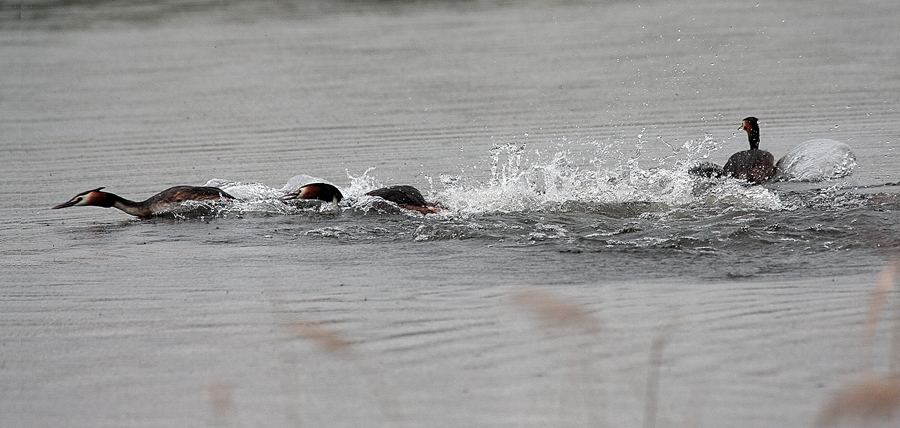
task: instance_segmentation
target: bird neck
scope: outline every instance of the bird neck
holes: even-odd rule
[[[137,202],[126,199],[114,194],[109,194],[109,197],[105,198],[104,202],[109,203],[106,206],[118,209],[128,214],[140,217],[148,217],[152,216],[152,212],[148,205],[144,202]]]
[[[752,150],[758,150],[760,141],[759,129],[755,126],[748,130],[748,138],[751,151]]]

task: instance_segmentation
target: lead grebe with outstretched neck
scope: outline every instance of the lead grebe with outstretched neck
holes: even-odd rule
[[[96,206],[110,208],[116,208],[126,213],[145,219],[158,215],[169,213],[178,208],[185,201],[216,201],[222,199],[233,199],[235,198],[217,187],[199,186],[176,186],[165,190],[141,202],[137,202],[126,199],[112,193],[102,191],[103,187],[90,190],[80,193],[67,202],[53,207],[52,209],[59,209],[74,206]]]
[[[761,183],[770,179],[775,175],[776,171],[773,155],[769,151],[759,150],[760,136],[757,118],[751,116],[742,120],[742,129],[747,132],[750,148],[750,150],[743,151],[733,154],[728,160],[723,168],[723,174],[734,178],[747,180],[754,183]]]

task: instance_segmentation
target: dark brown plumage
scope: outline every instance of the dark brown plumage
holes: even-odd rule
[[[770,152],[758,149],[760,140],[758,123],[758,119],[752,116],[744,119],[742,123],[742,129],[748,133],[748,137],[750,150],[743,151],[733,154],[728,160],[723,168],[723,175],[749,181],[753,183],[761,183],[770,179],[774,176],[776,171],[774,161],[774,157]]]
[[[370,191],[365,195],[379,197],[392,202],[405,209],[418,211],[423,214],[434,213],[438,212],[438,208],[434,204],[426,202],[420,191],[412,186],[404,185],[397,185],[378,189]]]

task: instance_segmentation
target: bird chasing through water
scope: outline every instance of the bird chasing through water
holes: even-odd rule
[[[431,213],[437,213],[440,209],[434,204],[426,201],[419,190],[412,186],[406,185],[398,185],[378,189],[367,192],[366,195],[381,198],[396,204],[401,208],[420,212],[424,215]]]
[[[773,155],[768,151],[759,149],[760,139],[760,134],[757,117],[750,116],[743,119],[741,129],[747,132],[750,149],[741,151],[730,156],[723,168],[711,162],[703,162],[691,168],[689,172],[694,175],[709,177],[729,177],[741,180],[745,180],[753,184],[759,184],[771,180],[777,173]]]
[[[750,148],[749,150],[741,151],[734,154],[730,157],[723,168],[723,175],[734,178],[746,180],[756,184],[765,182],[775,176],[776,170],[774,161],[774,157],[770,152],[759,149],[760,137],[758,122],[756,117],[751,116],[743,119],[741,129],[747,132]]]
[[[377,197],[393,203],[403,209],[416,211],[425,214],[438,212],[436,205],[426,201],[419,190],[412,186],[406,185],[396,185],[377,189],[367,192],[367,196]],[[282,201],[303,200],[320,200],[337,204],[344,198],[339,189],[332,185],[327,183],[316,182],[305,185],[282,197]]]
[[[294,191],[289,193],[281,198],[282,201],[301,200],[319,200],[338,204],[344,197],[338,188],[330,184],[318,182],[304,185]]]
[[[138,202],[129,200],[115,194],[103,191],[104,187],[89,190],[78,194],[68,201],[51,208],[60,209],[75,206],[95,206],[107,208],[116,208],[128,214],[144,219],[160,215],[178,212],[185,207],[185,202],[191,201],[202,202],[208,202],[226,199],[230,200],[235,198],[217,187],[201,186],[174,186],[158,193],[143,201]],[[197,207],[187,207],[192,210]]]

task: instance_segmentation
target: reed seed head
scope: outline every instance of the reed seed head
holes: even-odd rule
[[[329,330],[314,322],[294,322],[284,325],[288,330],[296,335],[296,337],[302,338],[316,343],[327,351],[335,353],[347,353],[351,351],[351,345],[336,332]]]
[[[838,392],[820,414],[818,426],[832,426],[841,421],[848,422],[858,420],[892,419],[897,416],[900,405],[900,378],[893,376],[885,378],[870,377],[858,382],[847,385]]]

